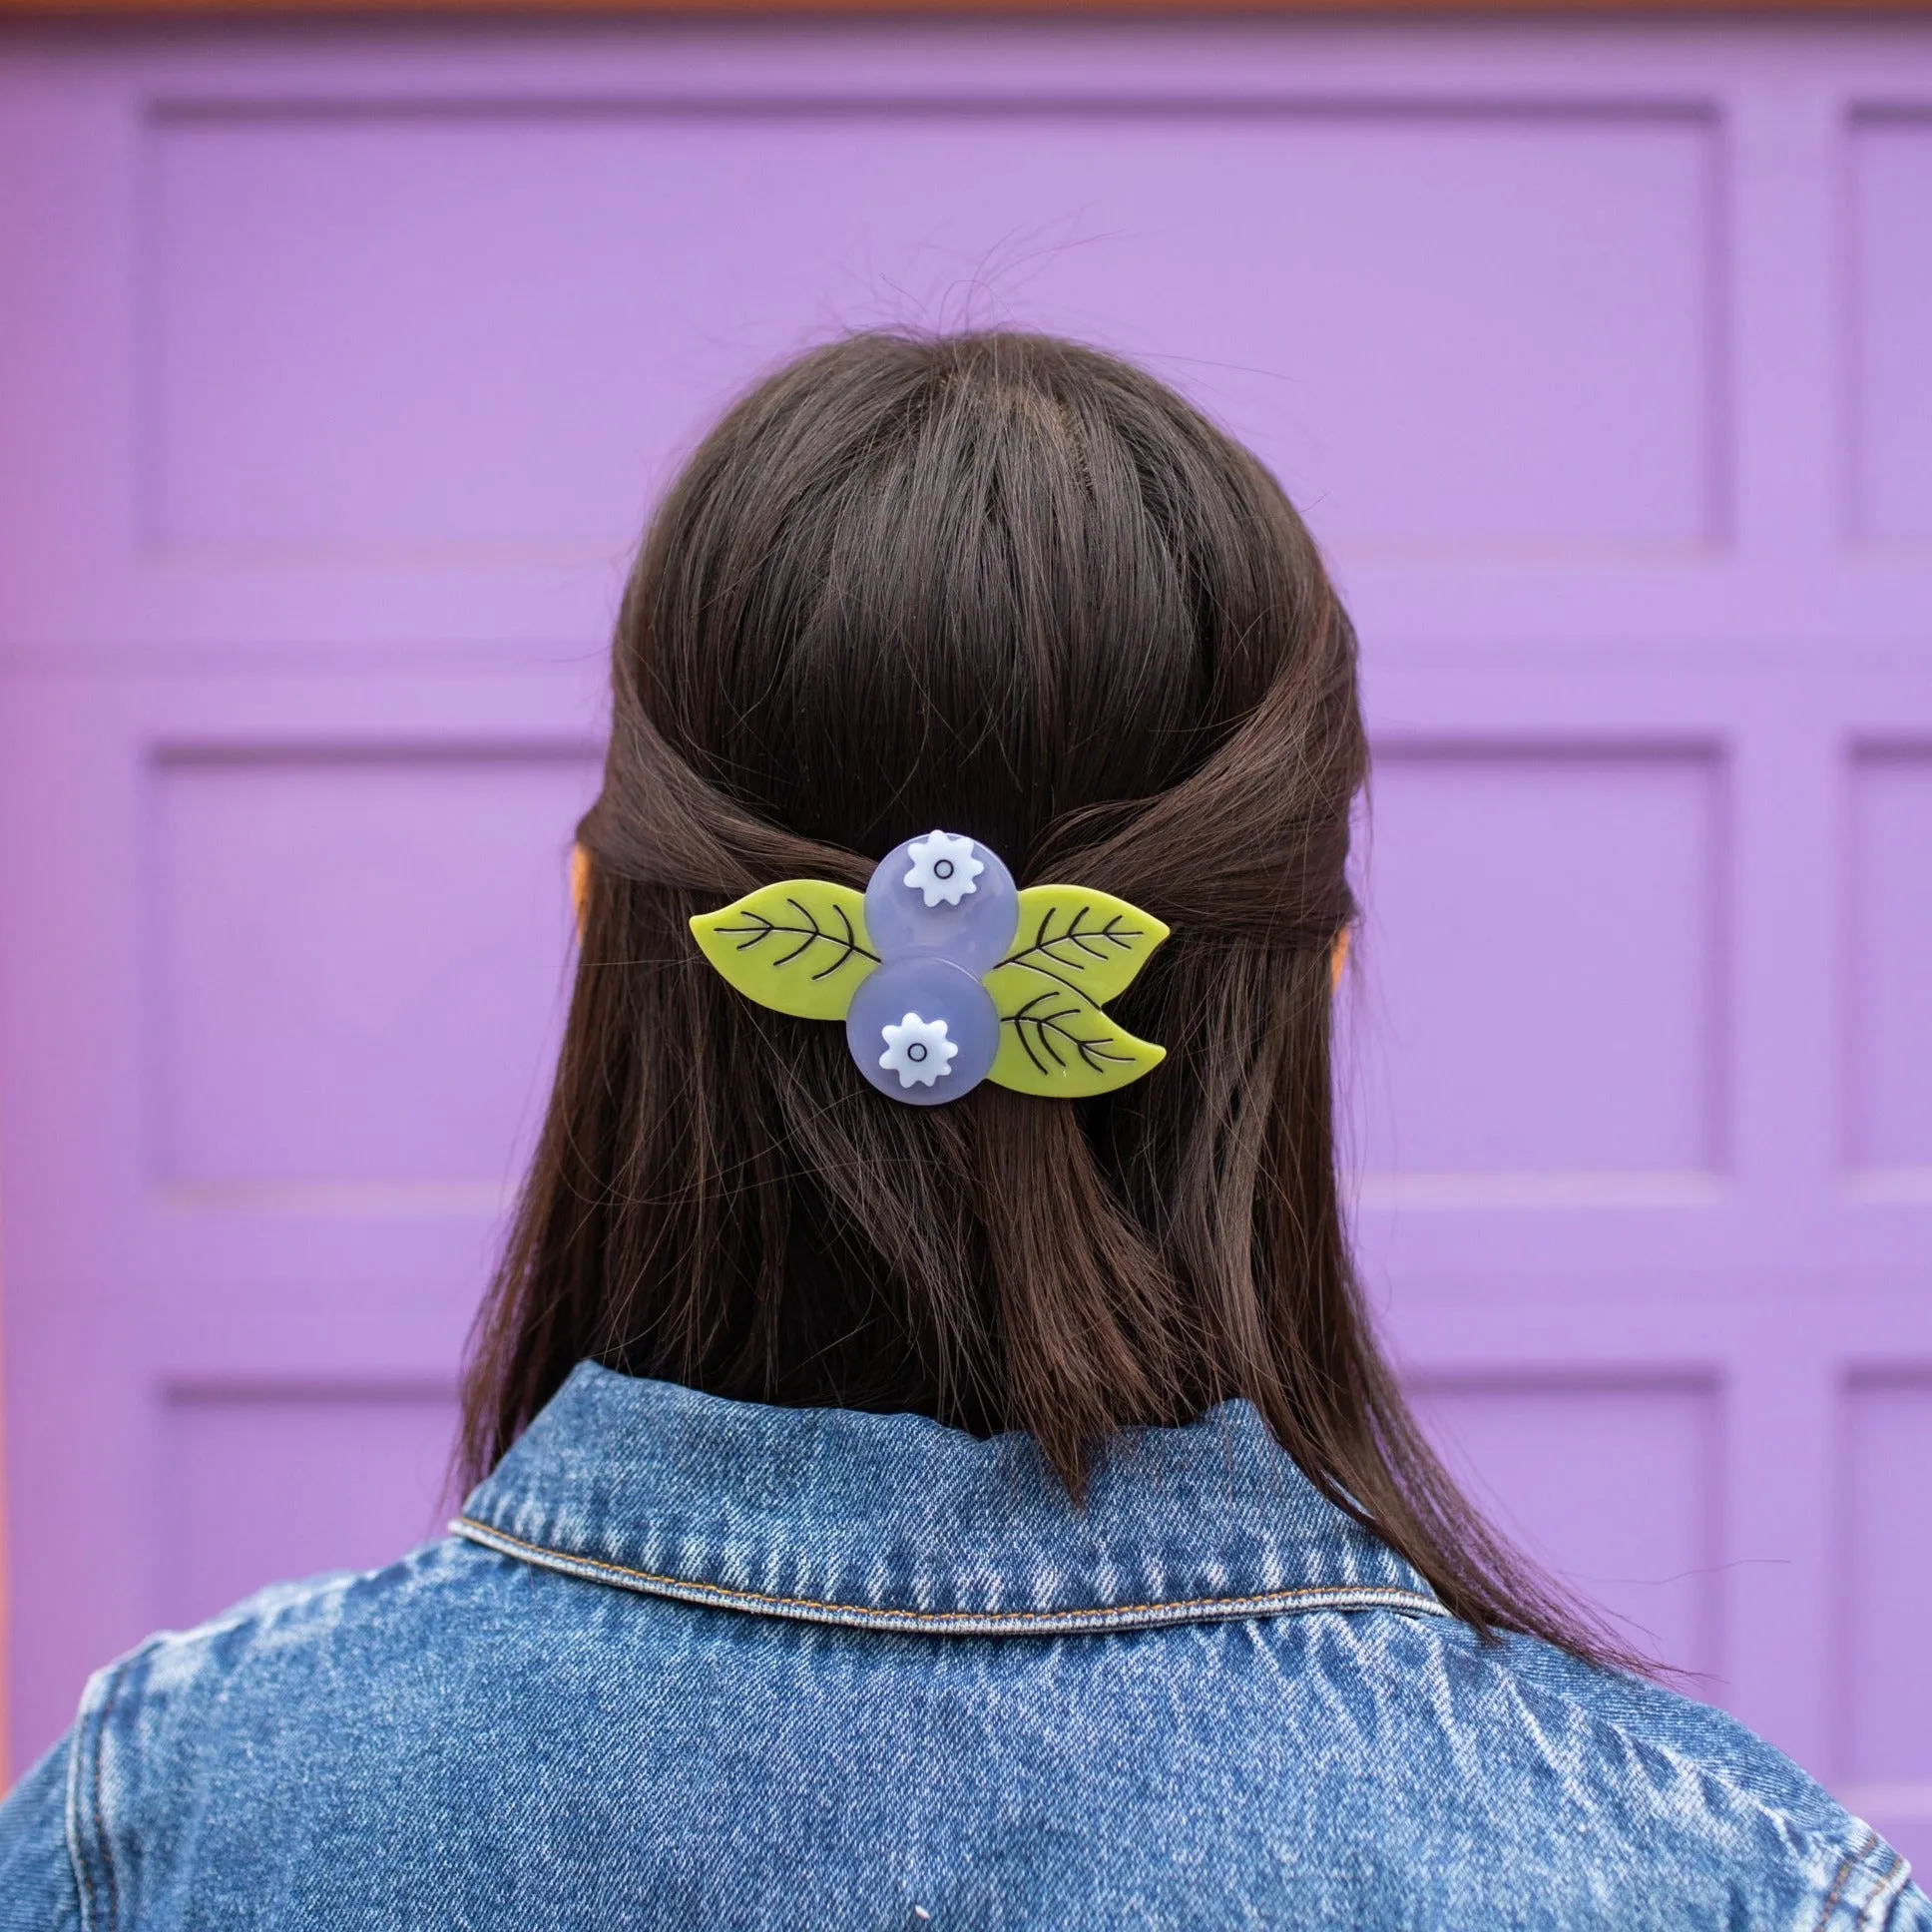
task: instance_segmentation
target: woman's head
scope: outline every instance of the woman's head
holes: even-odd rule
[[[1368,1513],[1464,1614],[1589,1646],[1471,1519],[1418,1439],[1367,1333],[1350,1272],[1334,1172],[1329,960],[1353,910],[1345,875],[1351,806],[1367,772],[1352,631],[1299,516],[1254,458],[1152,377],[1097,352],[1043,336],[987,333],[939,338],[859,334],[804,356],[753,390],[700,447],[653,523],[625,599],[614,648],[614,715],[603,792],[580,829],[591,876],[577,982],[543,1141],[473,1353],[465,1422],[472,1469],[490,1464],[581,1357],[752,1401],[918,1411],[973,1431],[1027,1429],[1076,1492],[1090,1455],[1117,1426],[1182,1422],[1222,1398],[1246,1396],[1317,1484]],[[746,1003],[705,964],[687,921],[764,882],[807,873],[861,886],[884,851],[937,824],[1001,853],[1023,884],[1048,877],[1112,891],[1166,921],[1173,936],[1113,1011],[1169,1056],[1146,1080],[1094,1102],[1038,1101],[986,1084],[945,1108],[898,1107],[864,1083],[837,1031]]]

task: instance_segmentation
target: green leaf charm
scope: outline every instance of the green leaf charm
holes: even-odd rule
[[[803,1019],[844,1020],[857,984],[879,963],[865,931],[862,894],[849,887],[824,880],[786,880],[758,889],[717,912],[693,916],[690,926],[707,958],[739,993],[768,1008]]]
[[[1044,991],[1049,982],[1060,984],[1098,1006],[1112,1000],[1131,983],[1156,947],[1168,937],[1169,928],[1162,922],[1119,898],[1083,887],[1060,885],[1026,887],[1019,895],[1020,912],[1016,938],[1001,966],[1021,967],[1038,977],[1033,992]]]
[[[993,968],[983,980],[1002,1018],[1001,1045],[988,1077],[1004,1087],[1035,1096],[1074,1099],[1108,1093],[1141,1077],[1165,1058],[1165,1049],[1131,1035],[1081,992],[1014,959]]]
[[[1001,1046],[988,1078],[1010,1089],[1042,1097],[1084,1098],[1112,1091],[1141,1077],[1164,1059],[1166,1050],[1126,1032],[1100,1008],[1127,987],[1170,930],[1164,923],[1119,898],[1083,887],[1044,884],[1021,891],[1018,931],[1010,953],[984,976],[1002,1020]]]

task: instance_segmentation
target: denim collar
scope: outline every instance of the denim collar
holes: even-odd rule
[[[1075,1508],[1028,1436],[977,1439],[916,1415],[770,1407],[722,1399],[583,1363],[474,1495],[451,1529],[474,1542],[540,1567],[632,1591],[793,1620],[953,1636],[1042,1636],[1374,1607],[1443,1615],[1421,1575],[1314,1490],[1246,1402],[1225,1402],[1187,1427],[1125,1431],[1099,1457],[1083,1508]]]

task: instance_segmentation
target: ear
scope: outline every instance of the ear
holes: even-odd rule
[[[1338,992],[1341,979],[1345,970],[1349,954],[1351,935],[1351,927],[1344,925],[1336,935],[1331,951],[1330,965],[1331,975],[1331,992]]]
[[[579,941],[583,938],[587,916],[591,875],[590,855],[581,843],[574,843],[571,852],[569,875],[571,896]]]

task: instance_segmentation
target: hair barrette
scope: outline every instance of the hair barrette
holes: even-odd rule
[[[892,1099],[923,1107],[957,1099],[985,1080],[1029,1095],[1074,1099],[1109,1093],[1145,1075],[1165,1057],[1165,1049],[1126,1032],[1102,1009],[1131,983],[1170,928],[1122,899],[1089,888],[1050,884],[1019,889],[997,854],[969,837],[937,830],[898,845],[877,865],[863,894],[841,884],[807,878],[774,882],[690,923],[710,963],[742,995],[768,1008],[801,1018],[844,1022],[851,1056],[871,1085]]]

